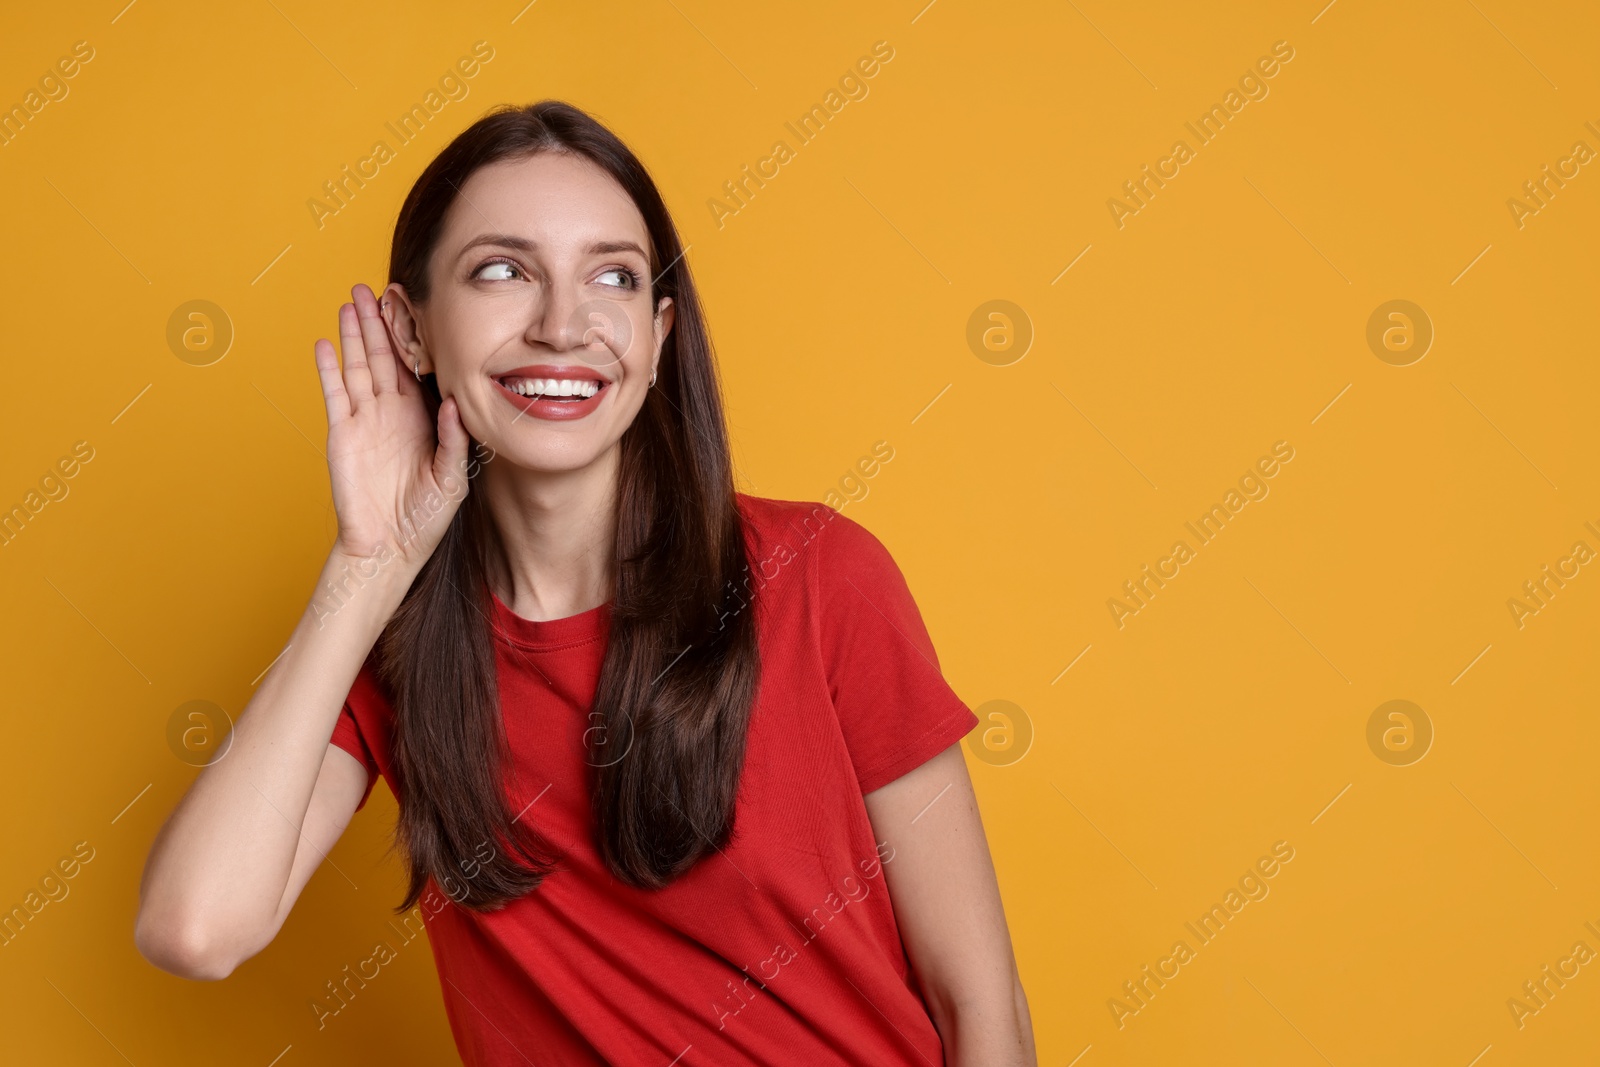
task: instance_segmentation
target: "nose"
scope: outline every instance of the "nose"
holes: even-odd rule
[[[577,285],[569,281],[556,281],[547,285],[531,315],[525,338],[531,345],[541,344],[556,352],[576,351],[582,361],[597,367],[617,363],[630,350],[633,330],[626,310],[614,301],[602,297],[585,295]]]
[[[555,279],[545,285],[530,316],[526,339],[531,343],[545,345],[558,352],[565,352],[584,344],[583,323],[576,322],[579,299],[575,286],[568,280]]]

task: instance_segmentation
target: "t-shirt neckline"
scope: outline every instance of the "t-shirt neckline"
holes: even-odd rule
[[[566,617],[548,620],[531,620],[516,614],[490,589],[488,591],[494,613],[497,636],[519,647],[542,650],[564,647],[594,639],[607,632],[611,615],[612,602],[608,601],[588,610]]]

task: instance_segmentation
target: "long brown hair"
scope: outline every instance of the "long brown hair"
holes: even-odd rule
[[[389,274],[421,306],[429,296],[428,263],[448,210],[474,170],[491,163],[552,151],[575,153],[600,166],[632,198],[650,233],[651,307],[671,296],[676,313],[659,361],[658,382],[620,442],[615,559],[617,568],[607,647],[592,711],[599,724],[585,735],[598,851],[616,877],[637,887],[660,888],[730,839],[750,713],[760,669],[753,610],[726,610],[729,593],[746,573],[748,559],[710,341],[677,231],[656,186],[636,156],[607,128],[571,104],[547,100],[525,107],[497,106],[456,137],[420,175],[401,208],[393,235]],[[430,877],[464,907],[486,912],[534,889],[560,858],[533,826],[537,813],[513,814],[507,780],[508,755],[498,694],[486,560],[497,533],[479,492],[470,492],[377,643],[375,665],[395,713],[393,757],[400,812],[395,835],[411,869],[405,911],[419,899]],[[441,398],[431,375],[423,391],[435,416]]]

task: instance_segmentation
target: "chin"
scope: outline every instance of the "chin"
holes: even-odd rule
[[[506,462],[508,466],[519,471],[547,474],[565,473],[584,469],[592,465],[605,454],[606,449],[597,446],[596,442],[573,440],[562,442],[548,440],[556,434],[538,434],[546,440],[538,442],[527,439],[533,434],[519,434],[513,429],[504,451],[497,451],[497,458]]]

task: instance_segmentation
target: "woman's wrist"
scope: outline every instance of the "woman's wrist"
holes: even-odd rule
[[[384,546],[364,556],[336,546],[331,551],[319,575],[307,609],[315,629],[324,630],[336,619],[370,632],[374,641],[401,603],[420,570],[421,565]]]

